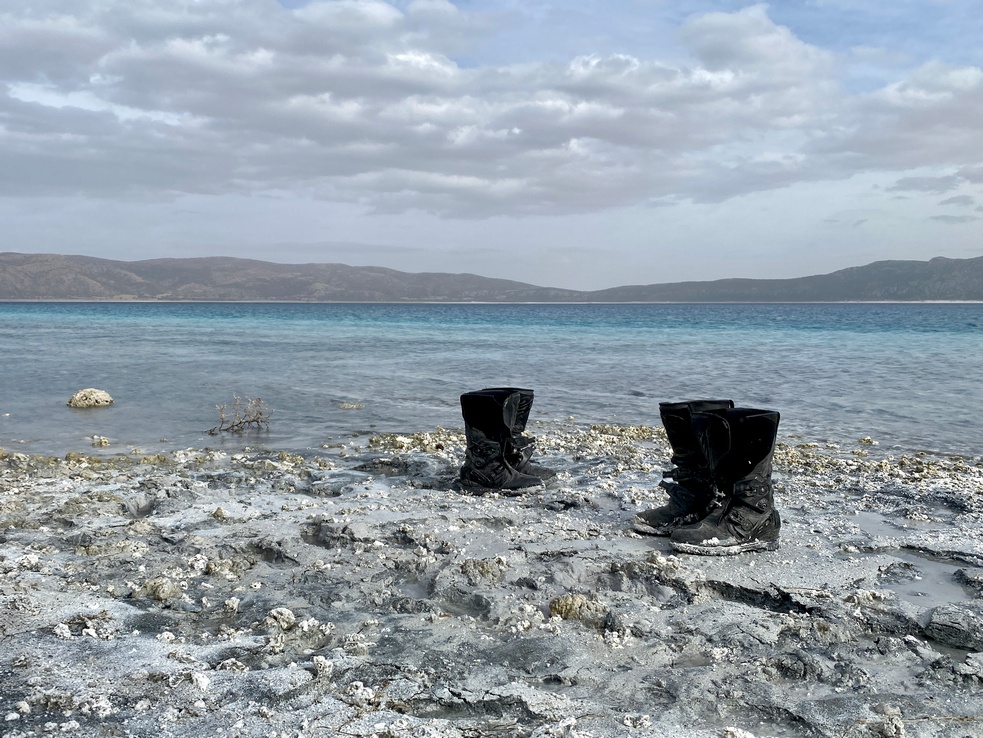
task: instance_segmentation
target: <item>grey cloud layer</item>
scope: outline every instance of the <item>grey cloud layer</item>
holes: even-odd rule
[[[0,170],[0,194],[72,194],[153,197],[190,193],[302,190],[333,200],[360,202],[382,213],[419,208],[455,218],[502,214],[581,212],[625,204],[680,200],[712,201],[801,181],[842,178],[861,171],[951,167],[954,173],[932,180],[902,179],[897,188],[944,192],[965,181],[980,181],[983,162],[976,139],[983,114],[983,72],[976,68],[953,69],[932,61],[912,76],[863,97],[847,97],[836,84],[838,60],[770,21],[764,6],[694,17],[680,32],[696,62],[687,67],[627,56],[579,56],[568,63],[466,68],[451,59],[484,31],[479,18],[462,13],[446,0],[414,0],[402,10],[378,0],[331,0],[288,11],[272,0],[205,0],[181,4],[148,0],[39,0],[0,15]]]

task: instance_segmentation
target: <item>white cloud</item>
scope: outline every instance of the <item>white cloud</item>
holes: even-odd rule
[[[184,114],[171,113],[154,110],[143,110],[115,104],[99,98],[93,89],[74,92],[63,92],[52,86],[27,83],[15,83],[8,86],[8,95],[14,99],[30,103],[38,103],[44,106],[58,109],[71,108],[87,111],[110,111],[121,121],[130,121],[142,118],[165,123],[175,126],[192,126],[204,123],[204,119]]]
[[[952,225],[959,225],[978,221],[981,219],[974,216],[964,215],[960,216],[946,215],[929,216],[933,220]]]
[[[327,29],[337,29],[339,26],[349,31],[359,29],[392,28],[402,20],[402,14],[393,6],[380,0],[316,0],[294,12],[298,18],[321,25]]]
[[[949,191],[957,187],[960,183],[962,178],[955,175],[948,175],[944,176],[922,176],[904,177],[887,189],[891,191],[903,191],[941,193]]]
[[[683,30],[683,37],[697,53],[709,70],[727,70],[761,74],[760,80],[790,80],[797,84],[804,81],[808,75],[828,74],[832,59],[831,55],[798,39],[788,28],[777,25],[768,17],[767,6],[762,4],[749,7],[736,13],[711,13],[695,18]]]
[[[381,0],[320,0],[292,12],[272,4],[206,0],[182,7],[102,0],[66,16],[68,4],[51,1],[52,13],[8,14],[8,35],[59,39],[28,55],[34,64],[8,79],[8,98],[35,105],[19,112],[49,131],[47,180],[38,172],[35,191],[49,194],[65,187],[89,194],[258,191],[273,187],[324,188],[383,209],[420,208],[449,216],[478,217],[502,213],[561,213],[616,206],[665,196],[709,200],[812,176],[797,150],[810,132],[789,147],[781,131],[820,128],[828,114],[832,81],[828,56],[770,21],[762,5],[733,14],[714,13],[694,19],[682,32],[702,63],[684,67],[622,54],[580,56],[568,62],[464,69],[432,42],[445,22],[450,33],[461,34],[464,15],[444,0],[411,3],[404,12]],[[75,167],[78,146],[118,177],[117,193],[104,178],[64,177],[58,169]],[[0,139],[0,152],[13,164],[24,142],[8,132]],[[112,111],[117,119],[91,120],[83,133],[76,127],[77,111]],[[77,74],[65,76],[62,65],[65,48],[73,49]],[[146,157],[172,160],[148,177]],[[366,184],[389,181],[400,171],[398,191]],[[6,190],[24,183],[10,167]],[[181,129],[161,137],[159,123]]]
[[[951,197],[944,200],[939,203],[941,205],[953,205],[966,207],[970,207],[976,204],[976,200],[972,197],[967,195],[960,195]]]

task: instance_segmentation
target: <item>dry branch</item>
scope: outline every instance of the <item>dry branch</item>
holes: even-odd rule
[[[219,417],[219,423],[207,431],[211,436],[224,432],[241,433],[248,429],[268,429],[269,420],[274,411],[260,398],[242,398],[234,395],[232,402],[219,405],[215,407]]]

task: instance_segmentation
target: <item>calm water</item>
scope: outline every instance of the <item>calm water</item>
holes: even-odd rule
[[[109,436],[114,451],[133,446],[149,449],[245,443],[300,450],[365,431],[409,432],[461,425],[458,394],[486,385],[520,385],[537,390],[533,419],[659,424],[658,401],[729,396],[742,405],[780,409],[783,435],[850,444],[869,434],[885,446],[979,455],[983,409],[983,304],[867,305],[465,305],[0,303],[0,447],[48,454],[91,449],[87,435]],[[261,438],[217,439],[202,432],[216,423],[214,407],[236,395],[262,398],[275,410],[271,430]],[[65,404],[74,391],[89,386],[109,390],[117,404],[99,411],[72,411]],[[342,410],[341,403],[365,404],[362,409]]]

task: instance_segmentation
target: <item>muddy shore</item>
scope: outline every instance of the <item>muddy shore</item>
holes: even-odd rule
[[[231,455],[206,449],[150,455],[107,449],[55,458],[0,451],[0,711],[3,736],[425,736],[595,736],[810,736],[834,738],[983,735],[983,460],[932,454],[897,455],[867,437],[843,448],[784,437],[775,455],[776,498],[783,520],[780,550],[715,559],[673,553],[666,540],[632,533],[632,515],[665,499],[657,485],[670,453],[661,428],[569,425],[534,426],[543,462],[560,472],[555,485],[518,496],[470,496],[453,487],[465,440],[457,431],[363,437],[304,456],[253,449]]]

